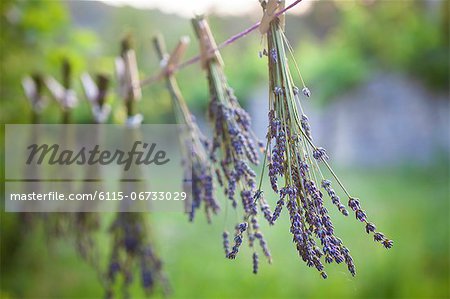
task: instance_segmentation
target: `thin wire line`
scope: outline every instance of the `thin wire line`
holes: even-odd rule
[[[220,44],[215,49],[211,49],[211,53],[221,49],[233,43],[239,39],[244,37],[258,28],[261,22],[261,20],[250,27],[241,32],[237,34],[232,36]],[[173,73],[188,66],[196,63],[201,60],[201,55],[197,55],[180,64],[173,69]],[[140,83],[140,87],[152,84],[162,79],[162,77],[159,73],[153,76],[143,79]],[[297,0],[285,8],[275,14],[275,18],[286,12],[304,0]]]

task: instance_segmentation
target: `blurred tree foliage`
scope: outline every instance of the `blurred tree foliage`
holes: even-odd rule
[[[4,123],[28,123],[30,109],[21,87],[21,81],[24,76],[34,72],[51,75],[59,80],[61,76],[60,66],[63,58],[68,58],[72,65],[74,73],[74,88],[79,88],[76,78],[86,67],[85,57],[89,56],[98,43],[96,35],[92,31],[74,28],[70,26],[70,20],[68,12],[62,2],[54,1],[18,1],[6,0],[0,2],[1,16],[1,34],[0,41],[1,53],[0,57],[1,67],[1,81],[0,98],[2,105],[0,117]],[[51,100],[43,116],[46,122],[59,122],[58,106]]]
[[[329,30],[323,38],[317,39],[318,34],[314,37],[309,36],[310,42],[301,42],[298,47],[297,57],[304,67],[306,76],[315,87],[319,97],[323,101],[331,100],[336,96],[369,78],[373,72],[382,71],[391,71],[404,73],[419,79],[431,89],[444,92],[448,89],[449,67],[449,1],[366,1],[356,3],[344,1],[328,1],[319,5],[330,7],[338,17],[334,17],[334,24],[328,25],[329,20],[324,21]],[[316,25],[323,27],[323,23],[319,20]]]

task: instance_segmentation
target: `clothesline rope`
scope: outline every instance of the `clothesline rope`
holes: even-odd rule
[[[215,49],[211,49],[211,52],[214,52],[223,48],[226,46],[231,44],[243,37],[254,31],[258,28],[261,23],[261,20],[250,27],[239,33],[232,36],[220,44]],[[201,60],[201,55],[198,55],[191,58],[180,64],[173,69],[173,72],[180,70],[188,66],[196,63]],[[160,75],[161,74],[157,74],[140,81],[140,87],[150,85],[162,79]],[[286,12],[304,0],[297,0],[293,2],[293,3],[276,13],[276,17]]]

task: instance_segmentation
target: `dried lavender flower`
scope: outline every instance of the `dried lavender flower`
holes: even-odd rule
[[[285,200],[281,199],[277,201],[277,204],[271,219],[272,224],[273,223],[277,220],[281,213],[282,209],[282,208],[284,205],[284,201]]]
[[[300,119],[302,129],[303,131],[310,140],[314,140],[312,139],[311,128],[309,122],[309,121],[308,117],[304,114],[302,114],[301,121]]]
[[[155,290],[155,284],[161,285],[164,293],[169,293],[169,287],[168,282],[162,267],[162,263],[153,250],[153,246],[150,235],[147,229],[147,224],[144,217],[141,213],[123,212],[118,212],[114,221],[110,228],[110,232],[113,239],[111,255],[106,275],[106,297],[110,298],[114,296],[114,291],[116,282],[119,275],[123,276],[123,297],[129,297],[129,288],[135,276],[135,268],[140,268],[141,285],[145,292],[149,294]]]
[[[351,197],[349,197],[348,204],[348,205],[352,210],[356,212],[356,211],[360,209],[360,206],[359,199]]]
[[[226,231],[224,231],[223,234],[223,245],[225,253],[225,257],[226,255],[227,257],[230,252],[230,250],[229,245],[230,247],[229,238],[229,233]]]
[[[99,260],[99,250],[98,245],[96,241],[95,235],[99,232],[100,228],[100,218],[98,213],[90,212],[77,212],[72,215],[74,223],[73,224],[73,229],[75,236],[75,243],[77,250],[82,258],[89,264],[98,272],[101,268],[98,262]]]
[[[253,133],[250,128],[250,117],[239,105],[231,90],[227,86],[224,78],[216,77],[218,71],[213,63],[212,68],[208,74],[210,84],[211,96],[209,111],[209,118],[214,127],[213,145],[211,152],[211,156],[217,156],[219,151],[222,158],[219,162],[224,185],[228,197],[234,204],[237,185],[242,186],[241,191],[245,190],[253,192],[256,186],[255,179],[256,175],[250,167],[250,164],[257,164],[259,159],[257,150],[255,145],[256,141]]]
[[[260,205],[260,209],[263,214],[264,217],[270,225],[272,225],[274,224],[273,220],[273,216],[269,206],[266,200],[262,196],[256,199],[257,200],[258,200]]]
[[[202,46],[202,63],[206,73],[209,89],[209,97],[208,118],[213,130],[213,134],[209,156],[216,167],[216,176],[219,177],[225,193],[233,208],[242,208],[243,216],[243,222],[235,227],[234,244],[226,256],[230,259],[235,259],[245,236],[244,231],[248,237],[249,246],[253,246],[255,238],[262,242],[257,236],[261,236],[257,219],[259,211],[254,199],[257,188],[256,183],[256,175],[250,166],[259,164],[259,151],[261,144],[251,128],[251,119],[249,115],[240,105],[233,91],[228,84],[223,68],[223,62],[218,51],[210,53],[215,44],[207,22],[203,17],[197,17],[193,22],[194,28]],[[269,55],[266,50],[261,54],[269,56],[273,60],[277,60],[277,53],[271,50]],[[268,253],[267,245],[263,239],[263,245]]]
[[[317,160],[328,160],[329,158],[327,154],[325,149],[321,147],[319,147],[313,150],[313,157]]]
[[[393,245],[393,241],[388,239],[384,239],[383,242],[383,246],[388,249],[390,249]]]
[[[325,179],[323,180],[322,181],[322,186],[330,197],[333,204],[338,207],[338,209],[344,216],[348,216],[348,212],[345,207],[341,202],[339,197],[335,191],[331,186],[331,181],[326,179]]]
[[[258,255],[255,251],[253,254],[252,261],[253,259],[253,273],[256,274],[258,273],[259,259]]]
[[[384,240],[385,239],[384,234],[379,232],[375,232],[374,235],[374,240],[380,242]]]
[[[254,233],[255,238],[259,240],[259,243],[261,248],[269,263],[271,263],[272,259],[271,254],[266,242],[263,234],[259,231]]]
[[[184,188],[186,193],[190,195],[186,201],[186,211],[189,216],[189,220],[193,222],[197,210],[202,209],[205,213],[209,223],[211,220],[211,214],[216,214],[220,209],[219,204],[214,195],[215,188],[213,177],[213,168],[208,156],[207,151],[211,148],[210,143],[200,130],[196,122],[195,118],[190,112],[186,102],[181,93],[173,73],[167,75],[166,80],[167,87],[171,95],[173,111],[178,123],[185,125],[185,129],[180,128],[179,133],[180,146],[182,151],[184,165]],[[165,48],[165,44],[161,35],[154,38],[154,45],[160,59],[166,58]],[[215,175],[219,175],[217,169]],[[223,184],[220,178],[219,183]]]
[[[375,241],[381,242],[384,247],[388,248],[392,247],[393,242],[385,238],[383,234],[375,231],[375,226],[367,221],[367,214],[362,210],[358,199],[351,197],[327,162],[329,158],[324,148],[316,146],[313,142],[309,121],[303,110],[299,96],[299,90],[294,84],[287,60],[287,51],[292,51],[281,27],[277,17],[270,24],[270,28],[267,34],[268,49],[274,49],[277,56],[275,61],[271,54],[268,58],[270,86],[269,109],[269,124],[266,136],[267,140],[267,149],[265,153],[267,160],[268,174],[272,188],[279,196],[274,212],[269,222],[273,222],[280,217],[282,207],[286,206],[290,221],[290,231],[295,245],[300,257],[310,267],[315,267],[323,278],[327,278],[322,259],[327,263],[341,263],[345,262],[349,271],[352,275],[356,274],[355,266],[349,251],[335,234],[335,230],[327,209],[324,205],[324,196],[319,187],[323,188],[333,203],[343,215],[347,216],[348,212],[337,193],[331,186],[331,181],[324,178],[320,166],[326,167],[349,198],[348,206],[355,212],[356,219],[366,224],[366,231],[374,234]],[[264,215],[268,215],[268,204],[264,201],[259,204]],[[304,84],[302,79],[303,86],[302,93],[307,97],[311,97],[311,92]],[[256,239],[261,235],[255,234]]]
[[[374,224],[368,222],[366,225],[366,231],[368,234],[372,232],[375,232],[376,228]]]
[[[236,225],[235,231],[234,242],[234,246],[233,246],[231,251],[225,256],[230,259],[235,259],[237,254],[239,250],[239,248],[242,243],[243,238],[242,236],[243,232],[245,232],[248,226],[249,225],[246,222]]]
[[[275,48],[272,48],[270,52],[270,56],[273,62],[276,63],[277,63],[278,59],[278,57],[277,59],[278,55],[277,52]]]
[[[366,215],[364,211],[362,210],[357,210],[355,214],[356,215],[356,219],[360,220],[361,222],[365,222],[366,220]]]
[[[302,90],[302,92],[306,97],[310,97],[311,95],[311,94],[310,90],[306,87],[305,86]]]

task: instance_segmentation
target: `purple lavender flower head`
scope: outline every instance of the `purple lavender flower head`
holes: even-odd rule
[[[252,260],[253,258],[253,273],[256,274],[257,274],[258,271],[259,259],[258,255],[255,251],[253,254]]]
[[[339,211],[345,216],[348,216],[349,214],[349,213],[343,204],[340,204],[338,207]]]
[[[276,64],[278,60],[278,56],[277,52],[275,48],[272,48],[270,51],[270,56],[272,60],[272,62]]]
[[[283,90],[282,87],[276,86],[275,86],[273,91],[275,95],[279,96],[283,94]]]
[[[357,210],[355,214],[357,219],[362,222],[365,222],[366,220],[366,213],[362,210]]]
[[[393,245],[393,241],[388,239],[384,239],[382,243],[384,247],[388,249],[392,248]]]
[[[381,232],[376,232],[374,235],[374,240],[380,242],[384,240],[385,239],[384,234],[380,233]]]
[[[155,284],[161,285],[164,292],[168,292],[168,284],[162,269],[162,263],[155,253],[152,248],[151,240],[146,232],[146,218],[139,213],[118,212],[110,230],[113,239],[112,250],[108,271],[106,278],[106,292],[108,296],[114,296],[114,292],[117,274],[120,274],[124,279],[123,290],[124,294],[128,294],[130,285],[135,279],[135,270],[140,268],[141,286],[148,293],[154,290]]]
[[[355,212],[361,208],[360,206],[359,199],[357,198],[350,197],[348,202],[348,206],[354,211],[355,211]]]
[[[311,92],[310,92],[309,88],[305,87],[302,89],[302,93],[307,97],[310,97],[311,96]]]
[[[369,223],[369,222],[367,223],[365,228],[367,233],[375,232],[376,228],[374,224],[373,223]]]
[[[328,160],[329,158],[327,154],[325,149],[321,147],[317,147],[313,152],[313,157],[317,160]]]
[[[322,181],[322,187],[326,189],[330,187],[331,185],[331,181],[326,179]]]
[[[225,255],[226,257],[229,253],[230,252],[229,247],[229,233],[226,231],[224,231],[222,236],[223,238],[223,245],[225,253]]]
[[[237,228],[241,233],[247,230],[248,224],[247,222],[243,222],[243,223],[238,224]]]
[[[310,126],[308,117],[304,114],[303,113],[300,120],[301,126],[301,127],[304,132],[308,137],[311,141],[313,139],[312,136],[311,130],[311,126]]]
[[[110,263],[108,271],[108,275],[111,280],[114,281],[117,273],[120,271],[121,267],[120,264],[116,261],[114,261]]]
[[[153,276],[151,270],[144,267],[143,268],[141,271],[141,274],[142,284],[145,290],[146,289],[152,289],[152,288],[154,284]]]

